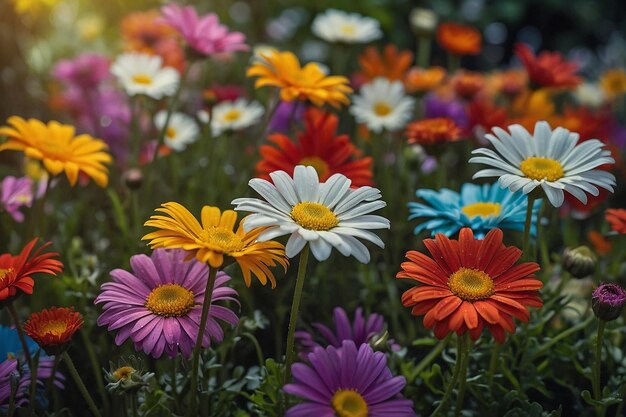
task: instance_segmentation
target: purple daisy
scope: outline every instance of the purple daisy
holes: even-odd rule
[[[179,351],[187,358],[191,355],[198,332],[209,266],[194,259],[186,262],[187,252],[183,250],[156,249],[151,256],[137,255],[131,257],[130,262],[133,273],[120,269],[115,269],[110,274],[114,281],[101,285],[102,293],[96,298],[95,303],[103,303],[103,312],[97,320],[99,326],[108,326],[109,331],[118,330],[115,341],[119,346],[130,337],[137,351],[142,350],[158,359],[165,351],[170,357],[175,357]],[[237,291],[224,285],[231,278],[226,274],[218,271],[212,297],[212,301],[204,333],[202,347],[210,346],[211,339],[220,343],[224,337],[224,332],[218,323],[218,319],[233,326],[237,324],[238,318],[234,312],[224,306],[216,305],[216,301],[236,301]]]
[[[19,377],[17,369],[18,363],[16,359],[8,359],[1,363],[0,364],[0,405],[4,405],[8,404],[11,391],[11,377]]]
[[[5,211],[11,215],[16,222],[22,222],[24,219],[24,215],[19,209],[22,207],[31,207],[33,202],[33,181],[28,177],[19,178],[11,176],[6,176],[0,184],[0,209]]]
[[[378,417],[415,417],[412,401],[402,397],[400,393],[406,384],[405,378],[401,376],[394,377],[388,367],[385,354],[381,352],[374,352],[368,344],[362,344],[358,349],[352,340],[343,341],[341,348],[330,346],[326,348],[315,347],[313,352],[307,356],[311,366],[300,363],[293,364],[291,368],[294,382],[283,387],[285,392],[305,399],[306,401],[287,410],[285,417],[355,417],[359,416]]]

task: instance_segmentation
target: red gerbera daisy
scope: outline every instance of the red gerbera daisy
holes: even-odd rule
[[[19,290],[27,294],[32,294],[34,285],[33,274],[40,273],[55,275],[63,270],[63,264],[57,259],[59,255],[57,252],[53,252],[41,253],[44,249],[51,245],[50,241],[32,252],[38,240],[36,237],[26,245],[18,256],[13,256],[7,253],[0,255],[0,303],[8,299],[15,296]]]
[[[81,314],[77,312],[72,308],[58,307],[52,307],[49,309],[45,309],[38,313],[33,313],[24,325],[24,330],[28,336],[34,340],[50,355],[55,355],[63,352],[72,338],[75,332],[80,329],[83,323],[83,318]]]
[[[561,54],[556,52],[549,52],[545,51],[536,56],[532,51],[529,46],[520,43],[515,46],[515,52],[522,62],[528,73],[529,78],[534,84],[544,87],[575,87],[583,80],[574,74],[580,69],[576,63],[565,60]]]
[[[612,230],[621,234],[626,234],[626,209],[607,209],[605,213],[605,218],[607,222],[611,225]]]
[[[295,143],[285,135],[277,133],[270,135],[268,139],[276,146],[266,145],[261,146],[259,151],[263,159],[256,164],[256,171],[258,177],[271,181],[269,174],[274,171],[283,170],[292,176],[295,165],[314,166],[322,183],[334,174],[339,173],[344,175],[352,181],[352,186],[357,187],[372,185],[372,157],[361,157],[361,152],[351,143],[348,135],[344,134],[337,136],[338,119],[335,115],[310,107],[305,114],[305,131],[298,134],[298,142]]]
[[[409,251],[406,256],[410,260],[401,265],[403,270],[397,274],[397,278],[409,278],[424,284],[407,290],[402,297],[404,307],[412,307],[412,315],[424,315],[424,326],[430,329],[434,327],[435,336],[441,339],[454,330],[459,336],[467,332],[475,341],[486,326],[498,343],[504,343],[506,332],[513,333],[515,328],[514,317],[526,322],[529,318],[528,306],[541,307],[542,303],[538,293],[543,284],[532,275],[541,268],[532,261],[513,266],[523,252],[515,247],[505,247],[502,242],[502,230],[492,229],[483,240],[475,239],[471,228],[464,228],[460,231],[459,240],[451,240],[441,233],[434,239],[425,239],[424,243],[431,254],[432,258],[416,251]]]

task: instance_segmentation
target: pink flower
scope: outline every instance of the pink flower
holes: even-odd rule
[[[11,176],[6,176],[0,184],[0,210],[4,210],[10,214],[16,222],[22,222],[24,219],[24,214],[18,209],[23,206],[31,207],[33,202],[33,182],[29,177],[18,178]]]
[[[84,53],[72,59],[62,60],[56,63],[52,72],[53,77],[60,81],[64,82],[70,86],[75,86],[81,89],[89,89],[97,87],[103,81],[109,77],[109,59],[102,55],[94,53]]]
[[[199,17],[195,9],[191,6],[180,7],[178,4],[170,4],[160,8],[165,18],[160,21],[171,26],[180,34],[191,48],[203,55],[209,55],[217,53],[240,51],[247,51],[249,48],[245,43],[245,35],[239,32],[229,32],[227,27],[220,24],[219,20],[216,14],[212,13]]]

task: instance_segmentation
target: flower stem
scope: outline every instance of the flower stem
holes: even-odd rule
[[[462,338],[463,348],[463,352],[458,390],[455,409],[455,417],[460,417],[463,406],[463,403],[467,378],[467,373],[469,362],[470,352],[472,345],[469,333],[465,333],[465,334]]]
[[[599,401],[602,399],[601,382],[601,357],[603,341],[604,332],[606,324],[606,321],[600,319],[598,325],[595,350],[595,360],[593,370],[593,379],[592,383],[593,391],[593,396],[595,400]],[[596,409],[596,413],[598,417],[604,417],[605,413],[605,409],[604,405],[599,405],[595,407]]]
[[[502,345],[499,343],[495,343],[492,350],[489,367],[487,375],[488,384],[490,391],[493,385],[493,380],[498,367],[499,361],[500,352]]]
[[[212,300],[212,295],[215,284],[217,272],[217,268],[210,267],[204,297],[202,310],[199,328],[195,346],[194,347],[192,359],[192,368],[190,396],[190,404],[187,414],[188,417],[196,415],[198,390],[198,380],[199,366],[200,352],[205,331],[206,324]]]
[[[101,373],[101,368],[94,350],[93,345],[84,327],[80,332],[86,352],[89,359],[92,370],[99,394],[103,404],[105,414],[108,414],[109,408],[110,408],[109,399],[106,393]]]
[[[32,357],[28,348],[22,327],[16,310],[12,303],[13,302],[9,302],[7,306],[12,319],[15,325],[19,339],[21,343],[24,354],[29,368],[32,368]]]
[[[427,68],[430,60],[432,38],[429,36],[418,35],[417,42],[417,61],[416,63],[418,67],[423,68]]]
[[[532,225],[532,214],[535,197],[528,194],[527,208],[525,221],[523,243],[522,247],[523,249],[523,255],[522,255],[525,259],[529,259],[530,243],[530,232]]]
[[[457,356],[455,366],[453,372],[452,377],[447,387],[443,397],[441,401],[437,407],[431,415],[431,417],[435,417],[439,415],[443,415],[443,412],[452,394],[453,390],[456,385],[463,366],[463,356],[465,355],[464,342],[464,338],[460,336],[457,336]]]
[[[300,302],[301,300],[309,253],[309,245],[307,244],[300,253],[300,257],[295,289],[292,304],[288,332],[286,353],[285,366],[285,373],[284,382],[285,384],[289,382],[291,375],[291,371],[290,367],[293,362],[295,353],[294,350],[294,336]]]
[[[412,375],[416,377],[437,357],[439,356],[446,346],[448,342],[448,336],[438,342],[438,344],[418,363],[412,372]]]
[[[87,403],[93,414],[97,417],[102,417],[92,398],[86,388],[78,372],[75,367],[71,358],[67,352],[63,352],[62,357],[65,362],[69,372],[77,386],[83,397]]]

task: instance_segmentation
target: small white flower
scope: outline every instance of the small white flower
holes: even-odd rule
[[[403,84],[399,81],[392,82],[385,78],[380,77],[361,87],[360,94],[353,97],[353,103],[350,109],[350,113],[356,118],[357,122],[366,124],[369,129],[375,132],[379,132],[385,129],[392,131],[402,129],[411,118],[414,106],[415,100],[411,97],[405,95]]]
[[[594,169],[604,164],[614,164],[614,160],[610,155],[610,151],[603,149],[603,143],[596,139],[588,140],[578,144],[579,135],[561,127],[552,130],[547,122],[541,121],[536,123],[533,136],[521,125],[512,125],[508,127],[509,132],[497,127],[493,129],[493,134],[484,135],[498,152],[485,148],[476,149],[471,153],[485,156],[473,157],[468,161],[482,163],[493,167],[476,172],[473,179],[498,176],[500,186],[514,192],[521,189],[524,194],[528,194],[538,187],[542,189],[553,206],[560,207],[564,200],[564,191],[568,192],[583,203],[587,203],[587,193],[597,197],[600,187],[612,192],[616,184],[614,175],[607,171]]]
[[[225,131],[230,130],[242,130],[259,122],[264,112],[264,108],[259,103],[254,101],[250,102],[243,98],[239,98],[234,101],[223,101],[215,105],[212,110],[211,127],[214,136],[218,136]],[[208,113],[203,110],[198,113],[198,118],[204,123],[209,123]]]
[[[324,13],[317,15],[312,24],[312,31],[315,35],[328,42],[365,43],[381,38],[383,35],[378,21],[372,18],[363,16],[356,13],[349,13],[334,9],[329,9]]]
[[[350,188],[351,180],[341,174],[334,174],[325,183],[320,183],[316,170],[310,166],[297,165],[294,169],[293,178],[284,171],[275,171],[270,174],[273,183],[259,178],[250,180],[249,185],[265,199],[241,198],[233,200],[236,209],[254,213],[246,218],[244,225],[246,231],[262,226],[267,227],[258,237],[258,241],[265,241],[284,235],[290,234],[286,247],[286,255],[293,258],[309,243],[311,251],[317,260],[323,261],[328,258],[333,247],[345,256],[353,256],[362,263],[369,262],[370,256],[368,248],[356,238],[365,239],[384,249],[384,242],[370,230],[390,228],[390,223],[386,218],[368,213],[386,206],[378,189],[366,186],[355,189]]]
[[[154,56],[138,53],[126,53],[117,57],[110,70],[120,83],[128,95],[133,96],[139,94],[143,94],[155,99],[160,99],[164,97],[173,95],[177,90],[180,79],[180,74],[173,68],[162,66],[162,58],[159,56]]]
[[[199,134],[199,128],[193,118],[183,113],[173,113],[170,118],[165,133],[164,141],[165,145],[174,150],[179,152],[184,150],[188,144],[193,143],[197,138]],[[159,111],[154,118],[154,124],[160,132],[165,124],[167,113],[166,111]]]
[[[574,96],[577,102],[582,105],[594,108],[598,108],[605,103],[607,98],[605,92],[599,85],[590,83],[583,83],[578,86],[574,92]]]

